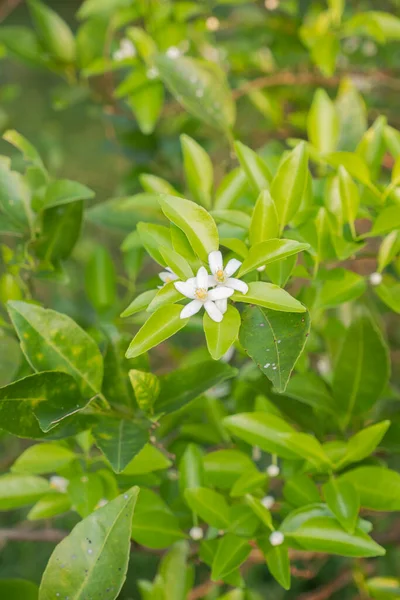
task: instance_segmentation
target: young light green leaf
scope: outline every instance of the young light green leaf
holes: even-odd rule
[[[203,457],[201,449],[196,445],[191,443],[187,445],[179,464],[179,485],[182,494],[187,489],[202,487],[204,480]]]
[[[51,370],[57,370],[69,373],[77,382],[83,396],[91,397],[100,392],[103,375],[103,360],[95,341],[69,317],[61,313],[35,305],[19,301],[8,302],[9,313],[21,343],[21,347],[31,365],[38,371]]]
[[[249,230],[249,238],[251,246],[264,242],[273,238],[277,238],[279,234],[279,229],[278,216],[274,202],[271,197],[270,193],[266,190],[260,193],[253,211],[252,217]]]
[[[239,168],[228,173],[222,180],[216,192],[215,203],[215,209],[227,209],[234,205],[235,201],[242,195],[246,188],[247,183],[247,179],[243,169]]]
[[[59,206],[80,200],[84,200],[93,198],[95,194],[93,191],[86,186],[74,181],[65,179],[61,180],[57,180],[50,183],[47,187],[44,202],[44,206],[47,208],[54,206]]]
[[[273,531],[274,529],[272,520],[272,516],[270,512],[262,503],[259,498],[255,497],[250,494],[246,494],[246,502],[260,520],[269,530]]]
[[[249,307],[243,312],[239,339],[242,346],[264,374],[270,379],[279,392],[284,391],[297,360],[303,351],[310,329],[310,319],[308,314],[294,313],[290,314],[273,310],[262,309],[257,307]]]
[[[371,230],[367,235],[370,236],[377,236],[385,234],[400,228],[400,208],[398,204],[384,208],[381,212],[380,212],[375,221]]]
[[[335,105],[329,97],[326,91],[320,88],[315,93],[308,117],[307,122],[308,137],[311,143],[321,153],[331,152],[336,150],[339,134],[339,120],[337,111]]]
[[[140,475],[154,472],[155,471],[167,469],[172,463],[163,453],[151,444],[146,444],[142,450],[134,457],[124,470],[122,474],[131,476],[136,475]]]
[[[391,577],[373,577],[366,581],[367,590],[370,597],[379,600],[396,600],[400,595],[400,579]]]
[[[180,137],[184,162],[184,166],[187,184],[195,201],[207,208],[211,207],[211,198],[213,182],[213,168],[211,160],[206,151],[193,139],[184,134]]]
[[[183,306],[171,304],[160,308],[150,315],[148,319],[133,339],[126,353],[126,358],[134,358],[147,351],[164,341],[176,333],[186,325],[189,319],[181,319],[180,314]]]
[[[125,318],[142,311],[146,310],[149,305],[156,295],[158,290],[148,290],[138,295],[121,314],[121,318]]]
[[[214,219],[218,222],[223,223],[244,229],[247,231],[249,229],[251,220],[248,214],[242,211],[229,209],[224,209],[222,210],[213,210],[211,213]]]
[[[383,511],[396,511],[400,510],[400,474],[384,467],[376,466],[362,466],[349,471],[341,476],[339,480],[350,482],[358,492],[361,506],[372,510]]]
[[[360,202],[359,194],[357,186],[352,179],[349,174],[343,166],[339,166],[338,175],[339,173],[339,190],[342,204],[343,212],[346,220],[349,224],[352,234],[354,240],[356,237],[355,224]]]
[[[147,442],[149,437],[148,430],[143,424],[137,422],[109,417],[100,417],[92,432],[96,445],[98,446],[110,463],[114,471],[118,473],[122,472],[135,456],[140,452]]]
[[[71,533],[57,546],[52,554],[42,577],[39,594],[39,600],[49,600],[55,598],[58,592],[62,598],[68,596],[77,600],[82,600],[91,596],[103,594],[105,589],[109,590],[110,598],[116,599],[126,577],[130,550],[130,525],[139,489],[135,487],[97,510],[75,526]]]
[[[91,255],[86,265],[85,280],[87,294],[94,307],[100,312],[109,308],[115,304],[116,294],[116,273],[114,264],[110,254],[106,248],[101,245],[97,245]]]
[[[214,581],[218,581],[225,578],[230,573],[241,565],[249,556],[251,548],[247,540],[228,533],[219,541],[218,548],[213,560],[211,578]]]
[[[240,277],[247,273],[260,267],[286,258],[302,251],[310,248],[309,244],[305,243],[301,243],[294,240],[284,239],[269,239],[269,240],[258,243],[251,247],[247,256],[244,260],[240,268],[238,275]]]
[[[358,146],[356,151],[359,156],[361,156],[369,168],[372,180],[376,180],[379,176],[381,169],[382,161],[385,151],[384,132],[387,121],[386,117],[382,115],[378,117],[369,129],[365,133]]]
[[[13,464],[11,470],[16,473],[43,474],[55,472],[62,469],[70,464],[76,457],[75,453],[71,450],[65,447],[55,444],[42,443],[31,446],[22,453]]]
[[[13,145],[21,151],[23,155],[25,160],[30,162],[41,170],[45,172],[45,168],[42,160],[38,152],[34,146],[23,136],[15,130],[6,130],[3,135],[3,139]]]
[[[229,507],[222,495],[210,489],[203,487],[198,487],[185,490],[185,498],[190,508],[194,512],[203,520],[208,524],[219,529],[227,529],[229,526],[229,521],[228,517]]]
[[[158,510],[140,511],[134,515],[132,523],[132,532],[131,536],[134,541],[149,548],[158,549],[167,548],[177,541],[185,539],[185,535],[180,528],[178,519],[173,514]]]
[[[219,243],[218,231],[215,222],[211,216],[204,208],[193,202],[177,197],[165,195],[161,197],[160,204],[165,216],[183,231],[187,237],[193,249],[202,260],[207,261],[209,253],[218,249]]]
[[[16,509],[34,503],[50,490],[49,484],[46,479],[32,475],[10,474],[0,476],[0,511]]]
[[[166,246],[164,247],[159,247],[159,251],[164,260],[166,264],[180,279],[185,280],[193,277],[193,273],[192,269],[186,260],[179,254],[171,248]]]
[[[151,600],[185,600],[187,596],[188,590],[192,584],[191,571],[187,566],[189,555],[189,543],[182,541],[173,546],[160,562],[159,573],[163,580],[163,595],[161,599],[154,598]]]
[[[160,177],[153,174],[147,173],[141,173],[139,176],[139,181],[145,192],[152,194],[162,194],[179,195],[179,192],[166,180]]]
[[[378,272],[382,272],[392,261],[400,251],[400,232],[395,230],[394,230],[385,237],[380,246],[378,252]]]
[[[31,521],[47,519],[54,517],[67,512],[71,509],[72,505],[68,496],[63,493],[50,492],[44,496],[32,507],[27,516],[27,519]]]
[[[171,237],[169,229],[167,227],[150,223],[139,222],[137,226],[137,231],[143,245],[150,256],[157,262],[164,267],[167,265],[160,252],[160,247],[171,248]]]
[[[241,318],[237,309],[229,305],[222,321],[218,323],[212,320],[207,313],[204,314],[203,325],[209,352],[214,360],[219,360],[229,349],[236,340],[238,336],[241,322]]]
[[[158,289],[154,297],[148,305],[146,309],[148,313],[153,313],[162,307],[166,305],[171,305],[182,300],[182,294],[175,289],[174,282],[165,283],[160,289]]]
[[[130,93],[127,99],[128,104],[135,116],[140,130],[144,135],[150,135],[155,129],[158,120],[161,114],[164,103],[164,87],[160,81],[148,79],[146,73],[143,73],[143,83]]]
[[[136,401],[140,409],[148,413],[148,412],[152,413],[154,404],[159,396],[160,388],[160,382],[158,377],[151,373],[134,369],[129,370],[129,378],[135,394]]]
[[[265,557],[268,568],[271,574],[274,578],[284,589],[289,590],[291,580],[290,563],[288,549],[285,545],[283,545],[272,547],[267,538],[262,537],[257,540],[258,545]]]
[[[251,282],[247,293],[243,294],[239,292],[235,292],[230,298],[234,301],[255,304],[276,311],[301,313],[306,312],[306,307],[284,290],[276,285],[270,283],[258,281],[259,282]]]
[[[269,189],[272,178],[271,174],[264,160],[248,147],[240,142],[235,142],[235,150],[239,161],[246,175],[248,181],[253,191],[258,194],[264,190]]]
[[[342,526],[348,533],[353,534],[357,525],[360,503],[357,491],[351,483],[347,481],[338,480],[331,478],[323,487],[323,491],[327,504]]]
[[[382,422],[372,425],[361,430],[349,439],[345,454],[339,462],[336,468],[341,469],[351,463],[358,462],[371,455],[377,447],[385,435],[390,425],[390,421],[382,421]]]
[[[76,53],[75,42],[74,37],[68,25],[58,14],[43,3],[38,0],[29,0],[28,6],[35,24],[37,33],[43,45],[53,58],[63,63],[70,64],[75,63]]]

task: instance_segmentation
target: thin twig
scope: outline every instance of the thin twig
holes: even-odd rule
[[[42,542],[47,542],[58,543],[70,533],[62,530],[54,529],[30,530],[20,529],[0,529],[0,541],[19,541]]]

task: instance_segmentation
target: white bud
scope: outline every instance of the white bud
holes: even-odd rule
[[[181,55],[181,51],[176,46],[172,46],[168,48],[166,52],[167,57],[173,59],[179,58]]]
[[[377,272],[373,272],[369,277],[369,280],[371,284],[371,285],[376,286],[380,285],[382,282],[382,274]]]
[[[197,541],[203,539],[204,533],[201,527],[195,526],[191,528],[189,532],[190,537],[195,541]]]
[[[252,448],[252,459],[255,461],[259,461],[261,458],[262,454],[260,448],[257,446],[256,446]]]
[[[279,467],[277,465],[273,464],[272,464],[267,467],[267,474],[271,477],[276,477],[279,475],[280,471]]]
[[[97,509],[103,507],[108,504],[108,500],[103,498],[101,499],[100,499],[95,508]]]
[[[220,26],[220,22],[219,19],[214,16],[210,16],[206,21],[206,26],[209,31],[216,31],[218,30]]]
[[[326,375],[330,372],[331,368],[331,365],[328,357],[324,356],[317,361],[316,365],[317,369],[321,375]]]
[[[278,531],[275,531],[270,535],[269,540],[272,546],[277,546],[281,545],[284,541],[284,536],[282,532]]]
[[[271,509],[275,502],[275,500],[273,496],[267,495],[269,496],[265,496],[261,501],[262,505],[269,510],[270,509]]]
[[[65,493],[67,490],[69,483],[69,482],[66,478],[58,476],[52,476],[49,481],[50,485],[51,488],[61,493]]]
[[[157,78],[159,74],[158,70],[154,67],[152,67],[148,69],[146,73],[148,79],[152,80]]]
[[[279,5],[279,0],[265,0],[264,4],[266,9],[272,11],[277,9]]]

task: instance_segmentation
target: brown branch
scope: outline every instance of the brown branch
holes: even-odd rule
[[[5,18],[14,10],[15,10],[22,0],[6,0],[0,4],[0,22],[4,21]]]
[[[47,542],[58,543],[70,533],[62,530],[54,529],[33,530],[17,529],[0,529],[0,542],[7,541],[19,541],[42,542]]]
[[[201,599],[210,592],[216,586],[221,584],[210,581],[207,581],[202,584],[199,585],[192,589],[193,590],[189,593],[188,600],[199,600]]]

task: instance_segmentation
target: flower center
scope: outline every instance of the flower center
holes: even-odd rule
[[[206,289],[202,288],[197,288],[195,292],[195,295],[197,299],[203,301],[207,298],[208,292]]]
[[[172,281],[170,277],[167,276],[165,279],[165,282],[166,284],[171,282]]]
[[[215,273],[215,277],[218,282],[224,282],[225,280],[225,274],[223,269],[218,269]]]

